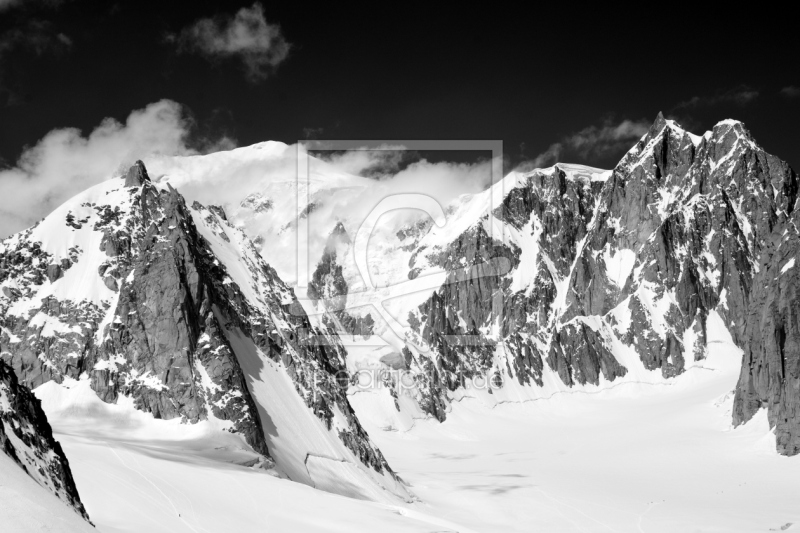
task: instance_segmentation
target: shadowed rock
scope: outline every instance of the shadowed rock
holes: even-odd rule
[[[14,371],[0,358],[0,450],[12,459],[35,480],[46,489],[52,492],[84,519],[89,521],[88,515],[80,499],[68,461],[59,442],[54,439],[51,427],[41,407],[41,403],[28,388],[19,383]]]
[[[125,187],[131,187],[140,186],[146,182],[149,182],[150,180],[143,162],[141,160],[137,160],[135,164],[129,168],[125,176]]]

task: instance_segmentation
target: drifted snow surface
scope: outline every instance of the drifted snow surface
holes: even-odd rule
[[[800,459],[778,456],[763,412],[744,427],[730,428],[732,396],[742,357],[718,319],[710,322],[710,357],[674,380],[644,384],[630,381],[594,392],[564,392],[525,402],[492,403],[479,395],[455,401],[445,423],[415,418],[406,411],[399,416],[387,390],[352,391],[351,402],[375,441],[421,501],[404,505],[379,504],[332,495],[239,464],[238,440],[212,428],[213,421],[183,427],[176,421],[157,421],[125,404],[104,405],[83,382],[70,381],[65,388],[49,382],[36,390],[70,461],[81,497],[99,532],[339,531],[344,532],[625,532],[800,531]]]
[[[465,398],[454,404],[444,423],[416,419],[410,429],[403,431],[408,421],[394,415],[390,399],[384,398],[382,410],[368,392],[355,394],[352,401],[363,424],[389,460],[434,515],[482,532],[711,532],[800,531],[800,458],[777,455],[764,410],[742,428],[730,427],[733,392],[741,365],[741,351],[733,344],[719,317],[713,316],[709,324],[709,357],[682,375],[659,384],[624,383],[593,393],[581,392],[559,393],[538,400],[491,405],[477,398]]]
[[[10,533],[34,531],[39,532],[88,533],[95,530],[62,501],[57,498],[53,493],[39,485],[9,457],[0,451],[0,532]]]

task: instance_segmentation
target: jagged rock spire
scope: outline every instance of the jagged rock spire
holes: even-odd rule
[[[144,164],[141,160],[137,160],[134,165],[130,167],[125,176],[125,186],[128,187],[141,186],[146,181],[150,181],[147,171]]]
[[[221,218],[222,220],[227,221],[228,219],[226,214],[222,206],[216,205],[208,205],[207,208]]]
[[[649,132],[651,137],[657,135],[660,131],[666,127],[667,123],[666,119],[660,110],[654,122],[650,128]]]
[[[69,463],[60,444],[53,436],[52,429],[41,406],[40,400],[36,398],[29,388],[20,383],[13,369],[0,358],[0,454],[4,453],[20,466],[24,471],[40,485],[51,492],[90,524],[88,515],[78,493]]]
[[[222,210],[196,204],[192,209],[168,182],[162,188],[150,184],[144,165],[139,161],[120,177],[94,186],[49,216],[42,225],[0,243],[0,358],[13,368],[23,384],[34,387],[51,380],[84,379],[101,400],[113,404],[124,394],[139,409],[158,419],[197,423],[212,419],[225,422],[225,431],[240,439],[231,461],[270,469],[275,464],[292,480],[347,495],[334,479],[324,486],[315,472],[328,472],[327,461],[346,461],[376,486],[363,492],[365,499],[382,487],[403,500],[411,498],[357,419],[347,397],[346,351],[330,329],[314,326],[291,290],[265,261],[243,232],[226,221]],[[250,388],[249,383],[270,385],[290,382],[279,402]],[[34,313],[13,314],[7,311],[14,303],[36,297]],[[97,243],[101,253],[75,246],[65,253],[62,242]],[[51,265],[57,265],[82,284],[67,283]],[[268,381],[259,369],[267,367],[282,381]],[[55,322],[65,327],[42,336],[42,329]],[[328,456],[306,462],[310,454],[332,449]],[[53,284],[63,288],[57,300],[52,294]],[[40,290],[50,291],[47,297],[37,298]],[[325,342],[307,341],[323,337]]]

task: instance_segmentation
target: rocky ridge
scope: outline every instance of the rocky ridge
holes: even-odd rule
[[[347,299],[349,287],[343,273],[343,268],[338,256],[349,251],[351,242],[346,230],[340,222],[334,227],[327,240],[322,256],[315,269],[307,291],[307,297],[323,312],[323,321],[332,331],[366,338],[373,334],[374,320],[369,312],[363,316],[355,315],[348,312],[347,307]]]
[[[706,330],[709,313],[718,313],[745,354],[735,401],[734,424],[744,423],[761,407],[767,407],[781,453],[794,454],[800,452],[800,363],[793,283],[795,275],[797,175],[786,163],[764,151],[740,122],[726,120],[699,137],[660,115],[650,129],[611,172],[578,172],[568,164],[521,174],[513,173],[484,195],[490,197],[479,217],[454,239],[443,240],[434,234],[422,239],[409,267],[411,278],[433,268],[445,269],[448,280],[408,317],[411,326],[424,342],[408,344],[414,354],[409,365],[418,372],[418,401],[425,411],[442,420],[454,393],[465,385],[465,380],[479,375],[500,385],[512,380],[522,385],[544,386],[545,374],[554,373],[565,387],[597,385],[624,377],[636,363],[669,379],[702,362],[707,352]]]
[[[54,494],[87,522],[89,517],[80,499],[70,468],[69,463],[58,441],[54,439],[52,430],[38,400],[28,388],[19,383],[12,369],[0,359],[0,449],[13,460],[32,478],[40,485]]]
[[[307,410],[343,448],[338,453],[349,454],[366,469],[396,485],[397,479],[356,418],[346,396],[345,352],[334,333],[312,326],[295,297],[241,231],[228,224],[224,211],[214,206],[188,205],[175,189],[153,185],[142,162],[137,162],[124,176],[102,183],[65,204],[36,226],[0,243],[0,302],[2,358],[13,368],[22,382],[33,388],[47,381],[88,380],[100,399],[114,404],[122,395],[132,398],[137,408],[164,420],[178,418],[187,423],[213,419],[242,438],[268,468],[272,463],[268,433],[263,423],[263,402],[254,396],[253,386],[260,378],[245,369],[240,359],[254,352],[284,371]]]

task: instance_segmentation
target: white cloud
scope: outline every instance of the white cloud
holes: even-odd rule
[[[231,220],[244,224],[250,236],[259,238],[265,258],[287,283],[294,283],[297,273],[296,255],[297,235],[295,228],[299,198],[303,207],[305,200],[297,197],[294,184],[298,183],[298,146],[279,143],[265,143],[229,152],[221,152],[205,157],[170,157],[145,159],[150,174],[160,182],[168,181],[190,202],[196,200],[204,204],[215,204],[223,207]],[[393,194],[412,193],[431,196],[445,207],[459,195],[483,191],[492,181],[491,164],[488,160],[472,164],[440,162],[434,163],[421,158],[400,170],[377,179],[358,177],[364,170],[386,162],[381,154],[396,153],[401,147],[393,146],[396,150],[356,150],[338,153],[323,160],[317,157],[309,158],[311,181],[312,197],[315,207],[308,217],[308,251],[314,265],[320,256],[330,233],[338,221],[342,221],[352,238],[367,215],[385,198]],[[378,231],[391,235],[407,222],[419,220],[421,213],[413,208],[395,211],[382,222]],[[252,193],[261,194],[272,202],[270,210],[258,215],[240,205]],[[304,178],[300,178],[301,190],[305,190]],[[300,146],[300,157],[304,157],[305,149]],[[376,242],[390,242],[387,238]]]
[[[340,170],[349,174],[380,179],[393,176],[399,172],[402,166],[410,163],[412,159],[418,159],[417,152],[408,150],[404,146],[383,144],[376,147],[369,147],[341,152],[314,151],[315,157],[324,160]]]
[[[795,98],[800,97],[800,87],[794,86],[788,86],[781,89],[780,93],[784,96],[788,98]]]
[[[378,182],[372,189],[372,199],[363,203],[368,204],[372,203],[376,205],[383,197],[391,194],[412,193],[418,193],[430,196],[437,200],[441,205],[445,206],[462,194],[473,194],[483,191],[492,183],[492,164],[489,160],[474,163],[430,162],[424,159],[409,165],[404,169]]]
[[[27,2],[29,4],[44,4],[50,7],[55,7],[67,0],[0,0],[0,12],[2,12],[15,7]]]
[[[0,37],[0,57],[5,53],[16,48],[23,48],[32,51],[40,56],[49,51],[58,53],[69,49],[72,45],[72,39],[63,33],[56,31],[50,22],[34,19],[28,21],[24,24],[13,28],[3,33]],[[0,4],[0,12],[4,8]]]
[[[123,124],[111,118],[106,118],[88,136],[83,136],[80,130],[73,128],[56,129],[45,135],[36,145],[25,150],[14,168],[0,171],[0,236],[5,236],[28,227],[74,195],[97,183],[110,178],[135,161],[156,154],[170,155],[196,153],[186,143],[193,124],[179,104],[168,100],[163,100],[132,112]],[[229,145],[231,140],[223,139],[223,145]],[[213,150],[216,146],[209,146],[207,150]]]
[[[200,19],[190,26],[182,30],[177,39],[182,50],[197,51],[209,57],[237,57],[241,59],[250,78],[255,81],[264,79],[287,57],[291,46],[284,38],[279,26],[266,21],[261,3],[255,3],[250,7],[241,9],[232,17],[220,17]]]
[[[721,104],[732,104],[744,106],[756,100],[760,96],[758,91],[746,85],[741,85],[731,89],[721,92],[713,96],[695,96],[685,101],[678,103],[674,109],[684,109],[702,107],[709,107]]]
[[[303,129],[304,139],[316,139],[323,134],[325,128],[319,127],[304,127]]]
[[[629,148],[632,141],[638,140],[649,130],[650,122],[643,120],[638,121],[624,120],[616,125],[607,121],[601,126],[592,126],[585,128],[579,132],[568,137],[565,142],[569,147],[577,152],[581,157],[585,158],[595,155],[603,156],[617,151],[621,148]]]
[[[599,126],[593,125],[565,137],[558,142],[552,144],[544,151],[531,160],[520,165],[518,169],[524,171],[549,166],[563,160],[564,157],[577,156],[584,160],[595,158],[602,158],[610,155],[621,154],[648,131],[650,123],[644,120],[635,121],[626,120],[616,123],[606,120]]]
[[[420,194],[434,198],[443,208],[462,195],[480,193],[502,176],[492,176],[492,160],[482,160],[472,163],[458,163],[445,161],[431,162],[424,158],[420,159],[418,152],[407,150],[401,145],[385,145],[368,150],[352,150],[323,159],[316,164],[352,175],[374,178],[366,181],[368,185],[355,194],[343,196],[315,211],[312,218],[329,221],[320,225],[331,227],[345,212],[348,219],[362,220],[386,197],[398,194]],[[402,214],[397,220],[404,218]]]

